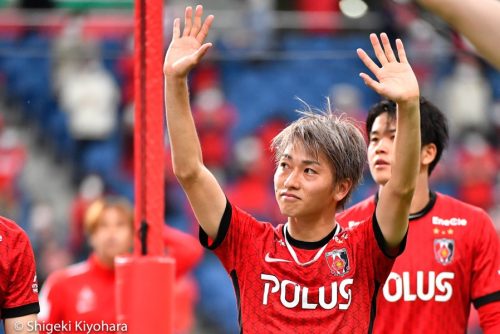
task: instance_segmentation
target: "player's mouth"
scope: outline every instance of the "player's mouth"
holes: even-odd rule
[[[387,161],[383,159],[377,159],[374,164],[374,167],[377,168],[384,168],[390,166],[390,163]]]
[[[300,197],[292,193],[288,192],[280,192],[280,197],[284,199],[284,200],[291,201],[300,200]]]

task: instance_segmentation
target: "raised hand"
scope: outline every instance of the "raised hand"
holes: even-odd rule
[[[173,25],[173,35],[172,40],[165,57],[164,68],[164,74],[167,76],[182,77],[186,77],[190,70],[199,63],[201,59],[212,45],[211,43],[203,43],[208,33],[214,18],[214,15],[209,15],[202,24],[203,7],[199,5],[195,8],[194,19],[192,21],[193,11],[192,7],[186,7],[185,14],[185,20],[184,29],[181,36],[180,19],[176,18]]]
[[[387,35],[383,32],[380,36],[382,46],[376,34],[370,34],[370,40],[377,58],[380,63],[380,67],[369,57],[365,51],[361,49],[357,49],[357,53],[360,58],[377,79],[375,80],[365,73],[360,73],[360,77],[364,80],[365,84],[381,95],[397,103],[402,102],[406,102],[419,97],[419,86],[413,70],[408,62],[402,41],[397,38],[396,44],[399,61],[396,58],[391,46]]]

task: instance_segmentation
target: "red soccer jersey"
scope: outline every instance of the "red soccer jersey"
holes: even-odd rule
[[[64,324],[60,332],[67,334],[80,333],[82,321],[88,324],[116,324],[115,305],[114,270],[101,265],[93,254],[87,261],[70,266],[49,276],[42,289],[41,296],[41,311],[39,317],[40,321],[51,325]]]
[[[49,325],[41,327],[47,332],[52,328],[59,325],[57,332],[67,334],[80,333],[88,330],[84,328],[85,324],[92,326],[92,333],[108,333],[107,329],[111,330],[113,324],[117,324],[114,328],[120,328],[123,324],[118,324],[116,319],[115,296],[115,270],[102,265],[94,254],[87,260],[51,274],[43,286],[41,294],[41,304],[40,321]],[[174,327],[177,332],[189,326],[197,294],[196,285],[186,276],[200,260],[203,250],[192,236],[165,225],[163,239],[166,250],[176,261],[176,282],[174,292],[174,299],[177,306],[175,310]],[[99,328],[103,331],[93,330]]]
[[[200,240],[205,247],[213,249],[232,278],[239,305],[241,329],[243,333],[292,333],[297,334],[308,333],[365,333],[369,331],[374,310],[374,303],[379,284],[385,280],[391,269],[394,260],[385,255],[379,245],[383,245],[384,240],[377,223],[371,217],[357,227],[339,232],[335,230],[322,240],[315,242],[302,242],[291,238],[287,231],[287,225],[279,225],[275,227],[269,223],[260,222],[228,202],[215,240],[211,244],[204,231],[200,229]]]
[[[0,216],[0,316],[2,319],[19,317],[31,314],[39,313],[38,294],[38,289],[34,257],[30,242],[25,232],[14,222]]]
[[[396,261],[378,299],[374,333],[466,333],[471,301],[477,309],[487,304],[497,306],[500,310],[499,242],[491,220],[483,210],[441,194],[432,194],[430,203],[420,212],[411,215],[406,250]],[[373,196],[336,216],[338,221],[343,226],[354,225],[373,213],[375,209],[375,199]],[[498,326],[497,320],[497,324],[489,323],[485,330]]]

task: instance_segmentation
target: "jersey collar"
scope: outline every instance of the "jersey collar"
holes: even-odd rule
[[[335,227],[327,236],[320,240],[315,242],[309,242],[297,240],[292,237],[291,236],[288,231],[288,222],[283,227],[283,233],[286,245],[287,248],[295,263],[300,266],[304,267],[312,264],[318,260],[323,253],[329,242],[333,237],[339,233],[341,229],[339,224],[337,223]],[[310,261],[304,262],[300,262],[292,245],[298,248],[307,249],[316,249],[320,248],[315,255]]]
[[[431,211],[435,204],[437,199],[437,196],[435,192],[431,191],[429,191],[429,200],[425,207],[421,210],[415,213],[410,213],[409,217],[409,221],[418,219],[424,216]],[[379,198],[378,191],[375,195],[375,203],[379,202],[378,201],[378,196]]]

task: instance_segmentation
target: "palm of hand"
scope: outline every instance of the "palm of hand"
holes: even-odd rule
[[[382,41],[383,47],[375,34],[370,34],[370,40],[377,58],[380,64],[379,66],[372,60],[364,50],[360,49],[357,50],[358,55],[363,62],[376,78],[378,80],[374,80],[364,72],[359,74],[368,86],[381,95],[397,103],[412,100],[419,97],[419,88],[417,80],[413,71],[406,57],[406,53],[401,40],[397,39],[396,44],[399,61],[396,57],[386,34],[382,33],[380,37]]]
[[[183,75],[187,73],[191,67],[195,65],[195,61],[194,56],[201,46],[201,43],[195,38],[191,36],[184,36],[172,42],[167,52],[165,64],[165,72],[169,74]]]
[[[394,101],[404,100],[409,97],[417,95],[419,90],[418,82],[409,64],[405,63],[392,62],[384,65],[377,74],[377,78],[380,83],[380,94]]]
[[[185,78],[190,70],[199,63],[201,59],[207,51],[213,45],[210,43],[203,43],[210,29],[211,24],[214,18],[211,14],[202,22],[203,6],[197,5],[194,15],[194,21],[192,18],[193,11],[191,6],[186,7],[185,14],[184,30],[181,34],[180,19],[176,18],[173,25],[172,41],[169,47],[165,57],[163,70],[165,75]]]

